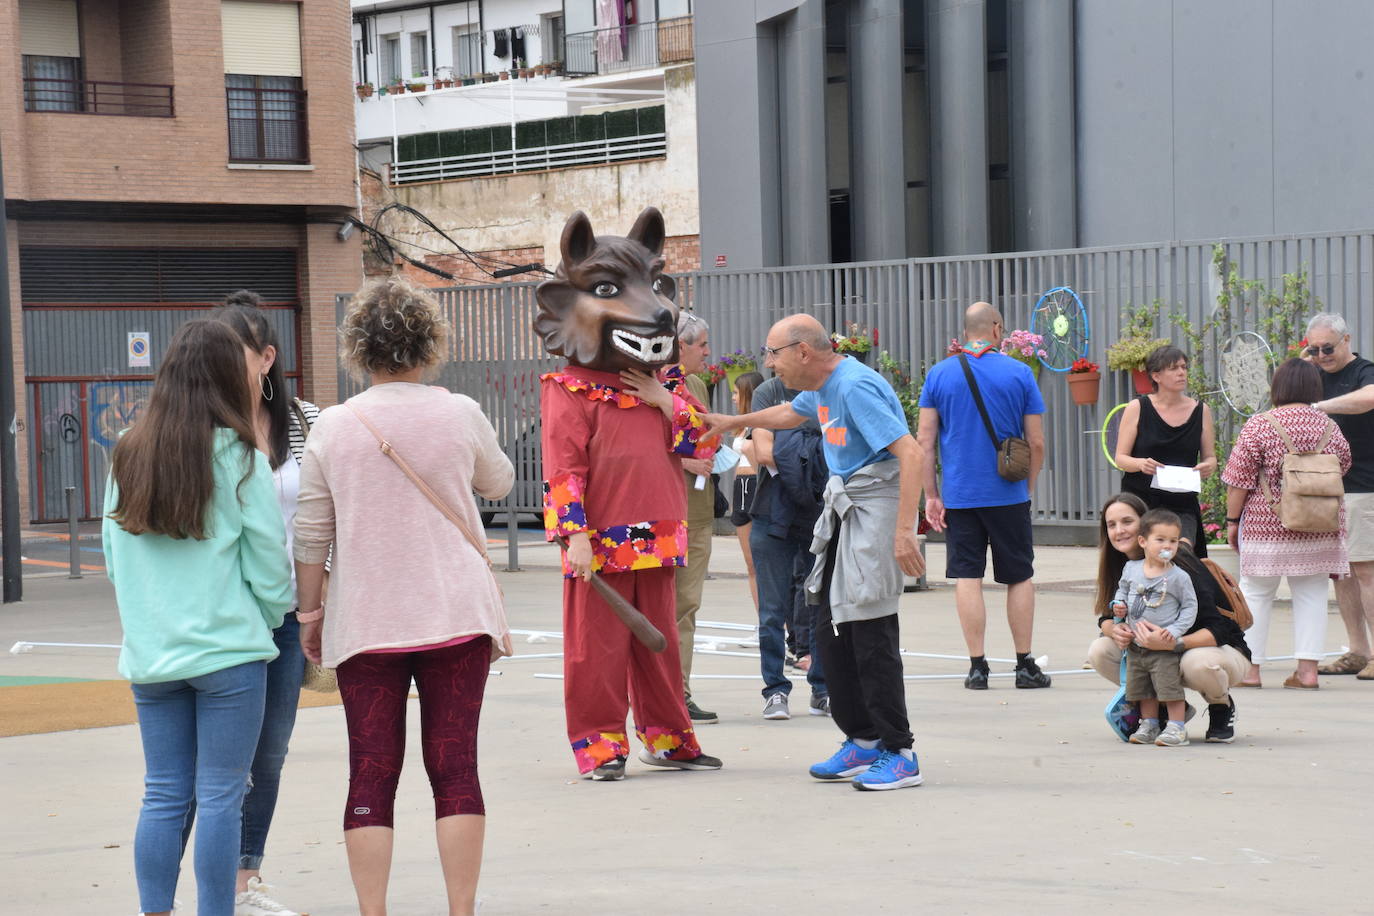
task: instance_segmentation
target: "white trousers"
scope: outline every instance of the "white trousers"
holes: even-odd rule
[[[1303,576],[1286,576],[1292,596],[1294,635],[1294,658],[1301,660],[1319,660],[1323,658],[1327,630],[1329,576],[1325,573]],[[1253,625],[1245,633],[1246,642],[1251,651],[1253,664],[1260,665],[1265,662],[1273,601],[1282,576],[1248,576],[1242,575],[1239,583],[1254,619]]]

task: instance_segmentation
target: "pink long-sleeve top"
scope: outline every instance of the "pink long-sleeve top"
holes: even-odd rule
[[[512,650],[500,594],[482,558],[464,536],[380,450],[378,442],[346,405],[324,409],[306,441],[292,552],[301,563],[323,563],[332,542],[334,550],[322,637],[324,665],[334,667],[355,654],[382,649],[431,646],[465,636],[490,635],[501,654],[510,655]],[[464,520],[477,538],[484,535],[473,492],[495,500],[508,494],[515,475],[490,422],[472,399],[418,383],[379,384],[350,399],[416,472]]]

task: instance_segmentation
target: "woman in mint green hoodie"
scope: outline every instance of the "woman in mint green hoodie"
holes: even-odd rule
[[[233,916],[241,805],[263,713],[266,663],[278,654],[271,634],[294,604],[283,523],[268,462],[256,448],[251,416],[252,398],[243,342],[227,324],[197,319],[180,327],[161,362],[146,411],[114,448],[102,532],[108,573],[114,584],[124,635],[118,670],[132,682],[145,758],[145,791],[135,839],[135,870],[144,914],[170,913],[183,850],[181,831],[194,801],[197,808],[195,867],[199,916]]]

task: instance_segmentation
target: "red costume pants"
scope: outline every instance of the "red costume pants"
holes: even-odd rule
[[[684,703],[676,633],[674,567],[662,567],[629,572],[603,574],[603,579],[635,606],[667,637],[667,649],[656,654],[637,641],[600,595],[581,579],[564,579],[564,686],[568,736],[581,774],[615,757],[629,757],[626,717],[632,707],[638,738],[654,756],[671,759],[690,759],[701,755]]]

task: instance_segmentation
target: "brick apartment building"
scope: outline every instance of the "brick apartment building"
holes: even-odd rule
[[[348,0],[0,0],[0,123],[16,370],[23,518],[38,521],[64,517],[63,488],[77,487],[83,516],[99,515],[109,448],[145,402],[162,354],[175,328],[237,288],[256,288],[269,303],[283,344],[284,367],[297,392],[320,404],[335,403],[337,386],[334,296],[355,289],[362,277],[359,237],[340,238],[341,224],[357,205]]]

